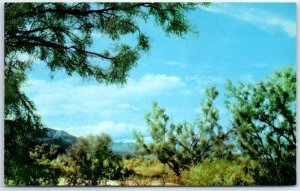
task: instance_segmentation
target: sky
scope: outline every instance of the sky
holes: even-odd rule
[[[127,83],[123,86],[99,84],[92,80],[83,80],[76,75],[69,77],[63,72],[56,72],[52,79],[49,70],[43,63],[36,63],[28,73],[29,79],[22,89],[34,102],[43,122],[47,127],[65,131],[76,136],[96,135],[102,133],[107,133],[116,141],[133,141],[132,131],[137,130],[145,135],[146,140],[150,140],[147,125],[144,117],[146,112],[151,110],[151,103],[156,100],[160,106],[166,109],[166,113],[170,116],[170,122],[176,123],[184,120],[192,123],[200,112],[200,103],[205,97],[204,90],[208,87],[215,85],[219,91],[219,96],[216,101],[216,106],[220,113],[220,122],[225,128],[230,126],[229,120],[230,116],[224,104],[224,86],[227,80],[247,82],[253,83],[266,78],[276,70],[291,65],[296,66],[296,6],[292,3],[214,3],[206,8],[200,8],[188,14],[188,18],[198,34],[189,34],[183,38],[175,36],[168,36],[160,29],[150,22],[140,28],[150,36],[150,51],[142,55],[135,68],[131,70]],[[94,43],[93,48],[99,48],[104,37],[99,34],[94,34]]]

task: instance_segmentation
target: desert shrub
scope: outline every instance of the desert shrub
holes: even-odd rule
[[[53,163],[55,159],[59,154],[63,153],[64,150],[54,145],[42,144],[44,145],[39,145],[35,146],[35,148],[30,150],[29,153],[28,164],[21,167],[17,166],[21,164],[14,164],[14,168],[8,170],[16,175],[18,175],[10,179],[6,178],[4,179],[4,183],[9,186],[24,186],[28,185],[33,186],[56,186],[58,183],[58,178],[61,174],[60,169],[56,167]],[[9,162],[12,163],[16,161],[14,160]],[[20,160],[26,160],[24,159],[17,159]]]
[[[8,186],[29,186],[27,185],[34,186],[56,186],[58,183],[58,178],[60,174],[60,170],[56,168],[55,168],[50,164],[49,163],[44,161],[40,163],[38,163],[35,161],[31,164],[27,166],[21,167],[22,169],[17,168],[17,167],[13,169],[10,169],[12,173],[18,173],[18,176],[16,176],[10,179],[6,178],[4,180],[4,184]]]
[[[132,170],[135,174],[148,177],[158,177],[163,175],[164,174],[168,173],[169,169],[166,165],[162,164],[158,159],[138,158],[134,158],[132,159],[124,159],[123,162],[123,168],[125,169]]]
[[[43,159],[53,160],[57,158],[58,156],[59,155],[64,153],[64,149],[56,145],[42,144],[43,145],[39,145],[35,146],[34,151],[33,149],[30,153],[30,157],[36,160]]]
[[[257,165],[254,161],[246,160],[238,160],[216,159],[211,161],[205,160],[201,163],[197,165],[182,173],[182,180],[185,185],[198,186],[229,186],[254,185],[255,183],[254,176],[256,172]]]
[[[118,179],[122,177],[120,162],[121,162],[121,157],[113,153],[111,149],[111,139],[108,135],[102,134],[99,136],[89,136],[86,138],[79,138],[78,140],[68,151],[66,155],[59,156],[56,161],[57,166],[62,169],[63,173],[64,182],[68,185],[99,185],[101,181],[110,179],[114,180]]]

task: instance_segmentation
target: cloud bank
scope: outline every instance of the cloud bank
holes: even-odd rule
[[[43,116],[52,116],[80,114],[93,114],[97,113],[100,115],[111,115],[113,111],[112,106],[116,106],[114,110],[128,110],[139,111],[138,106],[131,105],[130,101],[135,101],[147,97],[156,96],[172,90],[176,90],[185,87],[185,84],[180,77],[161,74],[147,74],[138,80],[130,78],[127,84],[123,86],[98,84],[92,83],[85,83],[78,78],[68,78],[58,81],[51,81],[34,79],[30,79],[27,84],[23,89],[27,93],[37,106],[39,113]]]

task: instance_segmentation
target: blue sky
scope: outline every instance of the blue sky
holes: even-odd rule
[[[69,77],[63,72],[55,72],[54,79],[50,79],[50,70],[42,63],[33,64],[32,70],[28,72],[29,78],[23,89],[36,104],[37,112],[41,115],[43,123],[50,128],[64,130],[76,136],[85,136],[89,134],[99,134],[103,132],[111,135],[115,141],[132,141],[132,131],[136,129],[148,136],[146,123],[144,119],[145,112],[151,110],[151,101],[157,101],[160,106],[164,107],[172,122],[178,122],[184,120],[192,122],[199,113],[200,103],[204,96],[204,89],[212,85],[216,85],[220,93],[216,105],[219,109],[222,123],[226,128],[229,124],[227,120],[229,116],[224,104],[224,85],[227,79],[234,81],[254,82],[265,78],[279,68],[296,64],[296,8],[294,3],[213,3],[210,7],[192,12],[187,16],[199,34],[190,34],[183,38],[172,36],[167,36],[159,29],[149,22],[141,28],[150,36],[151,44],[150,51],[142,56],[137,65],[130,73],[127,84],[122,87],[114,85],[99,84],[91,80],[83,80],[76,75]],[[95,33],[93,48],[98,49],[104,36]]]

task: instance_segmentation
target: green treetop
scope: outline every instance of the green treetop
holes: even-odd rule
[[[64,69],[70,75],[75,72],[84,77],[94,77],[98,82],[119,83],[124,83],[129,72],[136,63],[139,57],[141,51],[147,51],[149,48],[149,39],[142,26],[153,19],[157,26],[161,28],[168,34],[172,34],[183,36],[192,29],[186,18],[185,13],[196,8],[198,4],[186,3],[5,3],[5,57],[10,58],[6,63],[12,60],[11,56],[17,59],[20,53],[25,53],[34,56],[34,58],[45,62],[52,72],[58,69]],[[102,47],[103,51],[95,51],[90,48],[93,42],[92,33],[98,33],[111,40],[113,44],[112,48],[106,47]],[[131,35],[137,38],[137,42],[135,45],[121,41],[125,35]],[[200,5],[206,6],[207,2]]]

